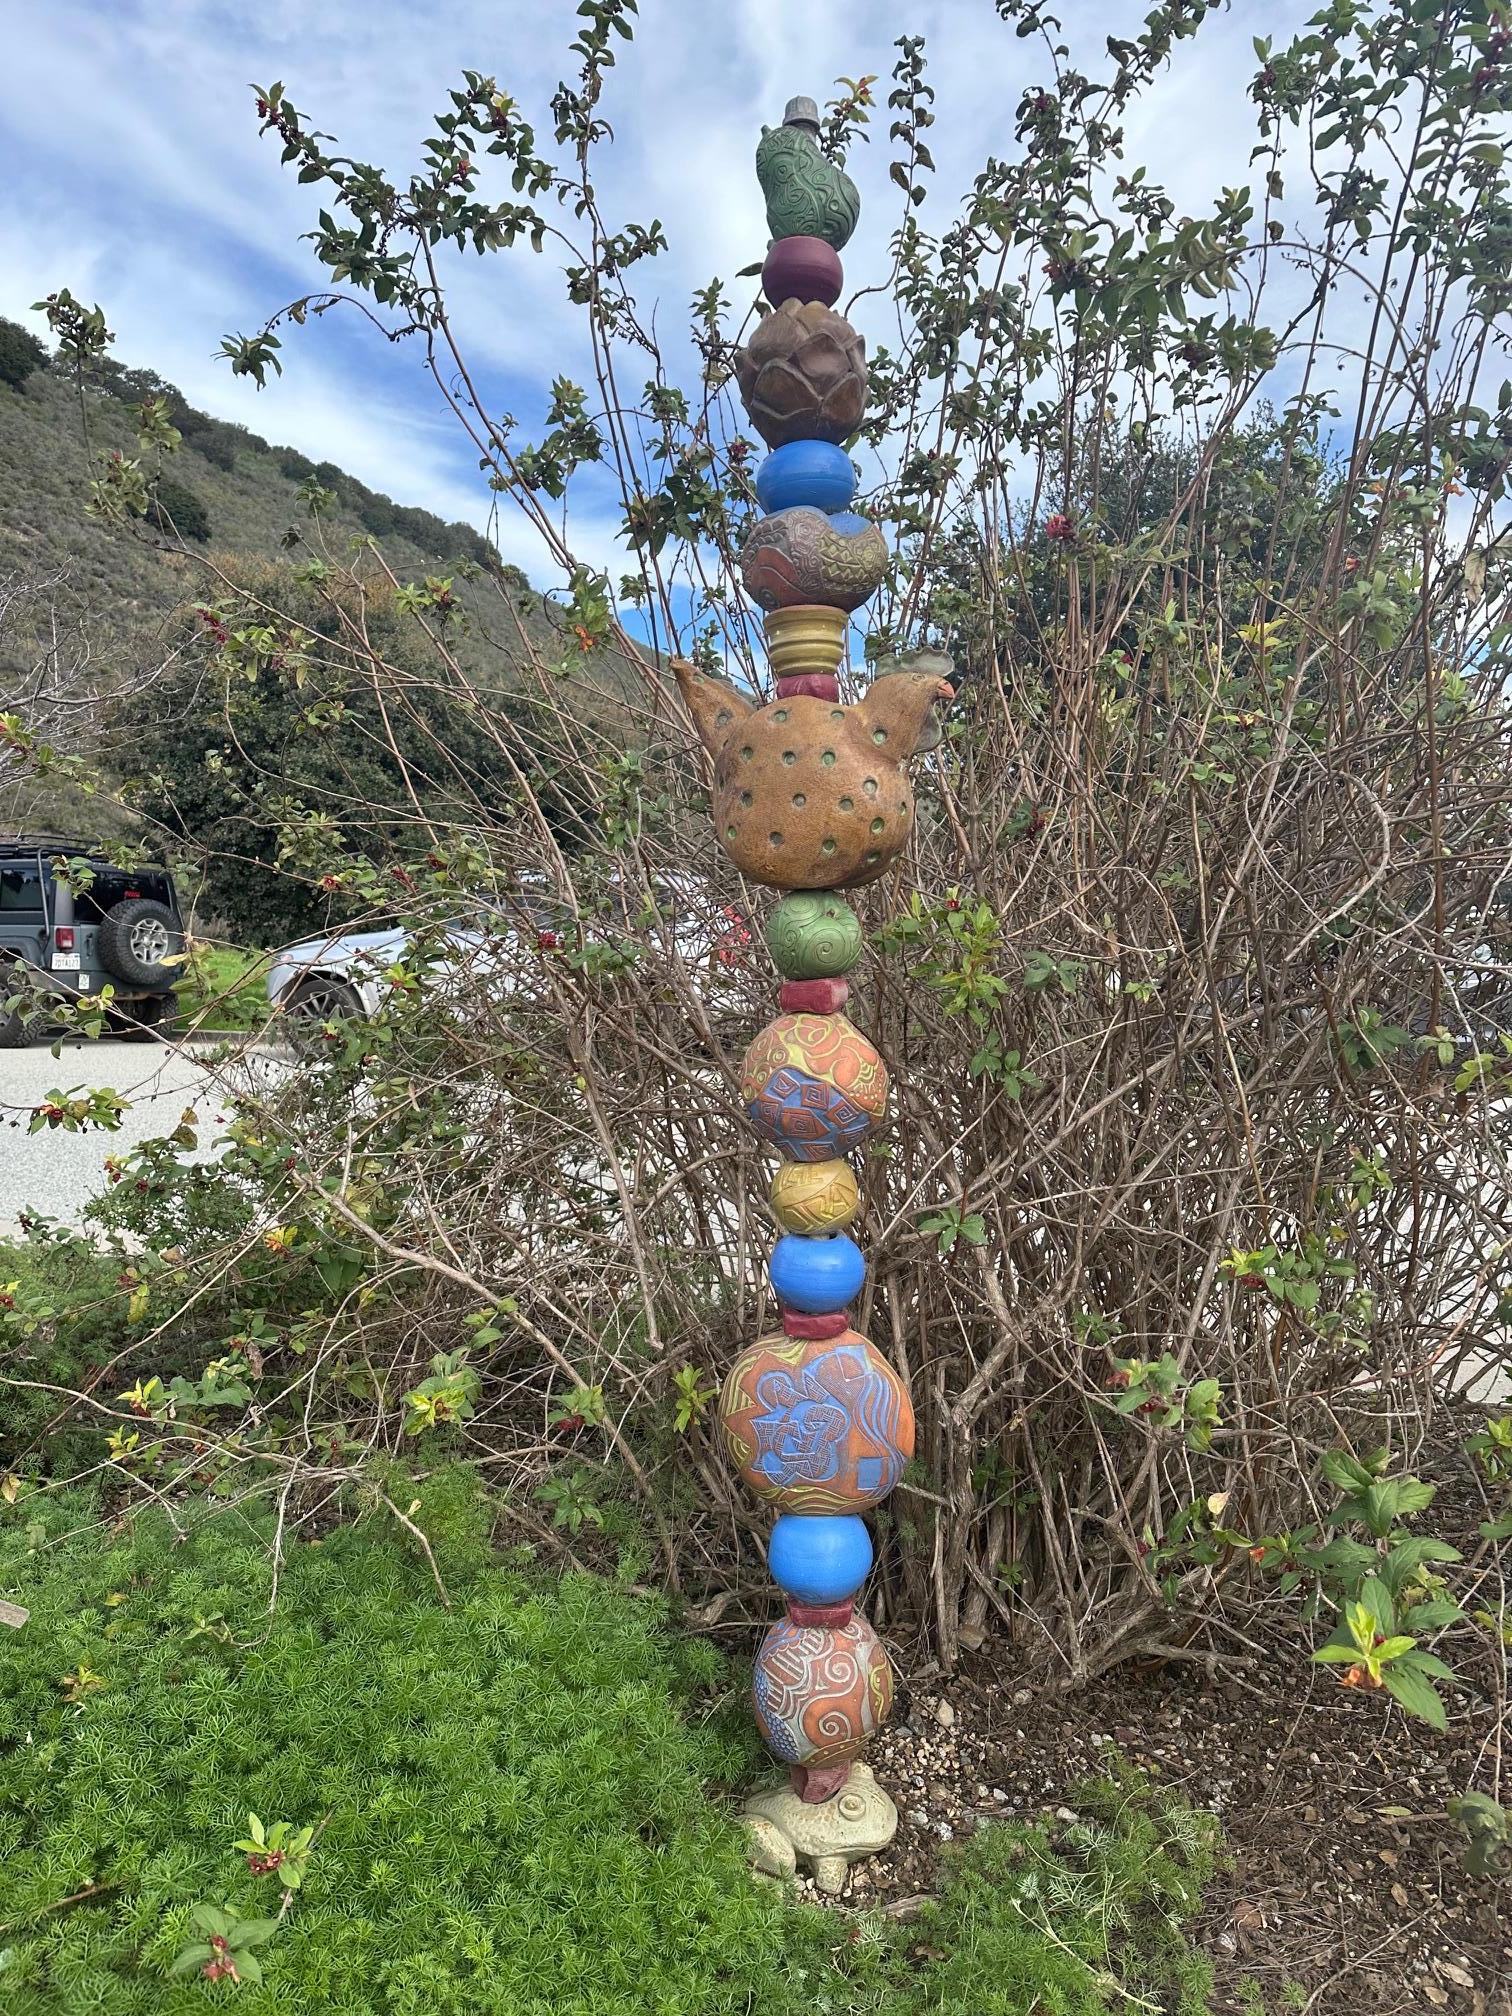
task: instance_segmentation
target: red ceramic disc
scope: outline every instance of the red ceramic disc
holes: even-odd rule
[[[783,1309],[782,1316],[784,1331],[788,1336],[802,1339],[823,1340],[842,1335],[849,1327],[848,1318],[845,1312],[829,1312],[813,1314],[791,1309]]]
[[[810,673],[778,678],[775,685],[778,698],[811,697],[834,704],[839,698],[839,687],[836,675]]]
[[[790,1601],[786,1612],[793,1623],[800,1626],[840,1629],[850,1622],[854,1609],[853,1601],[847,1600],[833,1605],[807,1605]]]
[[[783,1013],[807,1013],[826,1014],[839,1012],[846,1004],[848,997],[848,982],[842,978],[819,978],[784,982],[780,988],[779,1005]]]

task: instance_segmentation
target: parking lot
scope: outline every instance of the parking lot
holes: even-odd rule
[[[229,1113],[223,1081],[190,1050],[136,1040],[64,1043],[58,1057],[44,1040],[22,1049],[0,1051],[0,1237],[15,1233],[22,1214],[34,1211],[74,1227],[81,1224],[84,1205],[107,1187],[106,1158],[121,1156],[143,1140],[171,1132],[187,1107],[196,1111],[202,1128],[197,1157],[213,1155],[218,1118]],[[120,1128],[110,1131],[93,1128],[75,1133],[52,1127],[29,1133],[33,1113],[51,1094],[108,1087],[130,1103]],[[287,1066],[272,1058],[258,1060],[258,1068],[280,1070]]]

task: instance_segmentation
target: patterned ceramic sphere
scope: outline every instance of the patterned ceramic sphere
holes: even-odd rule
[[[838,252],[821,238],[805,235],[791,235],[776,240],[771,246],[762,270],[762,288],[767,300],[774,305],[792,298],[833,306],[843,289],[843,271]]]
[[[846,512],[856,492],[856,475],[848,455],[840,446],[825,440],[797,439],[776,448],[762,462],[756,474],[757,498],[763,510],[772,513],[799,506],[811,506],[828,513]]]
[[[757,520],[739,555],[743,584],[754,601],[767,612],[791,606],[825,604],[853,612],[874,594],[886,575],[889,557],[886,541],[878,527],[854,512],[832,515],[802,505]]]
[[[776,1298],[783,1307],[810,1314],[829,1314],[843,1310],[858,1297],[865,1283],[866,1264],[858,1245],[842,1232],[816,1235],[786,1234],[776,1243],[769,1259],[769,1275]]]
[[[853,1221],[859,1208],[859,1188],[855,1174],[848,1163],[838,1158],[819,1162],[785,1161],[779,1165],[771,1186],[770,1204],[781,1225],[788,1232],[812,1235],[843,1229]]]
[[[719,1416],[732,1462],[754,1496],[785,1511],[810,1515],[856,1512],[880,1501],[894,1488],[915,1447],[915,1423],[908,1391],[896,1372],[865,1337],[849,1329],[833,1339],[813,1342],[775,1334],[756,1341],[731,1364],[719,1403]]]
[[[879,1123],[887,1106],[888,1072],[875,1048],[843,1015],[801,1015],[780,1016],[756,1037],[742,1064],[741,1093],[756,1134],[794,1159],[809,1162],[833,1159],[866,1138]]]
[[[768,1544],[768,1566],[773,1579],[791,1601],[808,1607],[833,1606],[855,1596],[870,1571],[873,1555],[871,1539],[863,1520],[855,1514],[835,1515],[784,1514],[776,1520]]]
[[[772,1755],[784,1764],[813,1767],[846,1761],[856,1756],[890,1714],[893,1682],[888,1656],[869,1623],[858,1613],[842,1628],[798,1625],[787,1619],[769,1629],[758,1652],[753,1677],[753,1705],[763,1739]]]
[[[849,973],[859,961],[862,948],[862,929],[859,919],[843,899],[826,891],[807,890],[790,893],[774,908],[766,929],[767,946],[776,966],[785,977],[796,980],[824,978]]]

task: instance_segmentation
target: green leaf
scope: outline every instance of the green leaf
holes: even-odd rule
[[[1360,1587],[1357,1605],[1350,1608],[1363,1608],[1374,1621],[1374,1628],[1383,1635],[1390,1635],[1395,1621],[1395,1607],[1389,1589],[1376,1575],[1365,1577]]]
[[[1441,1698],[1429,1679],[1414,1668],[1395,1663],[1383,1669],[1382,1678],[1385,1687],[1408,1714],[1423,1721],[1437,1731],[1443,1732],[1447,1725],[1446,1712]]]
[[[1358,1649],[1351,1643],[1347,1644],[1330,1641],[1314,1651],[1311,1658],[1317,1663],[1340,1663],[1355,1664],[1360,1656]]]
[[[1373,1481],[1370,1471],[1356,1459],[1344,1451],[1331,1450],[1322,1457],[1321,1468],[1326,1479],[1342,1491],[1354,1491],[1366,1489]]]
[[[179,1953],[168,1970],[170,1976],[183,1975],[200,1969],[213,1958],[213,1952],[209,1944],[195,1943]]]

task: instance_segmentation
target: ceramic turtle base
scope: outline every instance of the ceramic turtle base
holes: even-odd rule
[[[741,1816],[749,1836],[749,1856],[757,1873],[780,1879],[792,1877],[800,1860],[811,1866],[817,1889],[830,1896],[841,1892],[849,1865],[878,1853],[892,1843],[899,1824],[898,1809],[888,1794],[878,1785],[868,1764],[855,1763],[843,1788],[831,1798],[816,1804],[805,1803],[788,1784],[757,1793],[748,1800]]]

